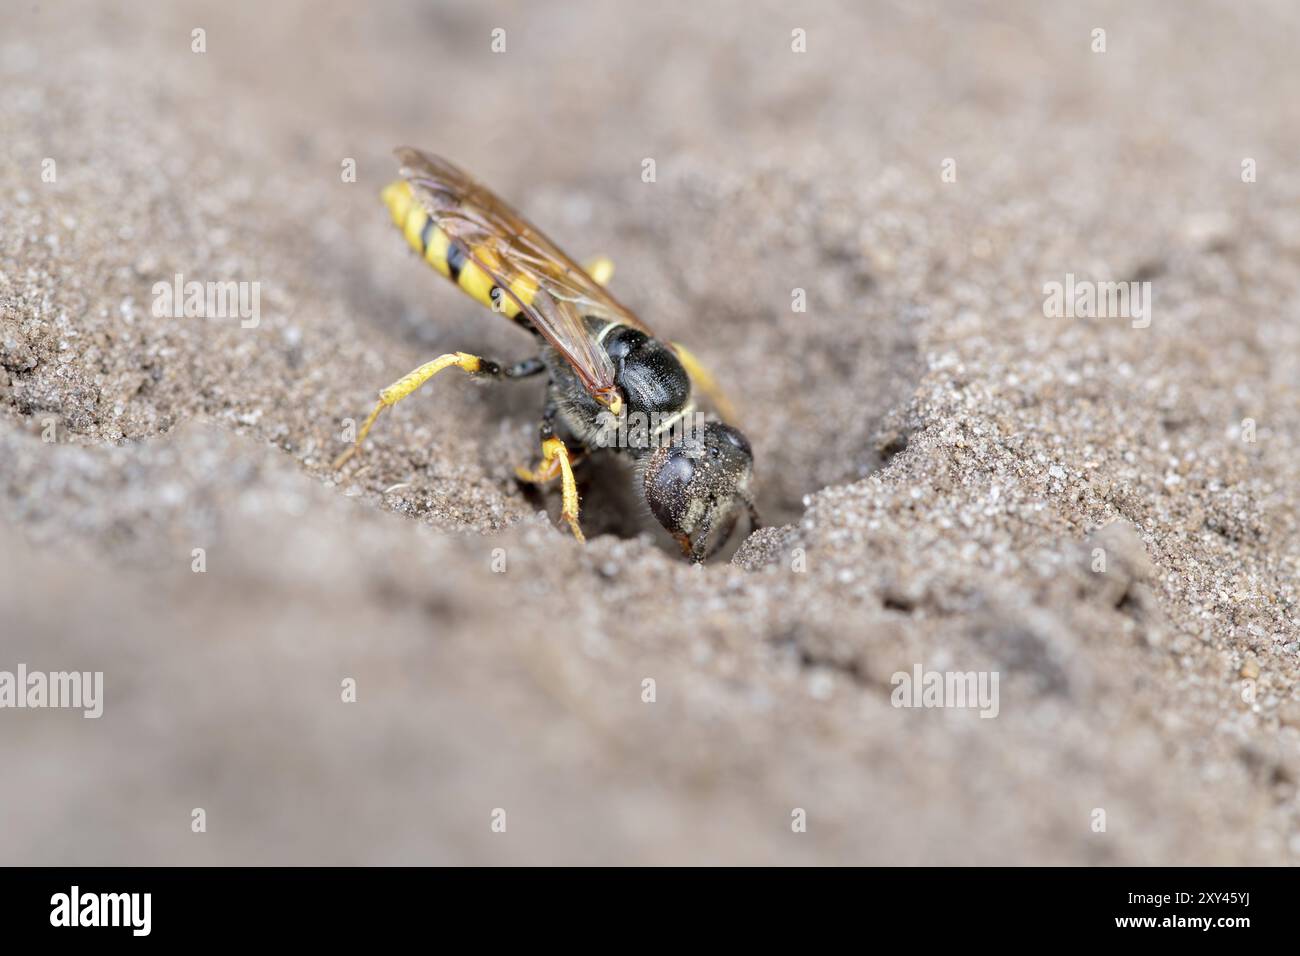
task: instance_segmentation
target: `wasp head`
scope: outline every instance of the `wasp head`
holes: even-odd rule
[[[644,492],[648,505],[658,521],[674,536],[687,556],[698,564],[725,543],[735,525],[741,504],[747,509],[753,526],[758,527],[757,513],[749,493],[752,470],[752,450],[747,440],[739,430],[720,422],[709,422],[696,434],[680,437],[650,454],[644,474]]]

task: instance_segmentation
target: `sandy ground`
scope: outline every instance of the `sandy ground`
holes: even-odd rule
[[[1278,3],[1043,4],[6,4],[0,35],[0,668],[104,671],[104,717],[54,710],[0,710],[0,863],[1293,863],[1300,861],[1299,458],[1300,132],[1300,10]],[[364,416],[379,388],[430,356],[458,348],[518,360],[530,342],[415,262],[376,199],[403,142],[446,153],[511,198],[577,257],[612,255],[617,293],[665,336],[687,341],[728,387],[755,449],[766,527],[725,560],[694,570],[674,556],[613,463],[583,473],[587,548],[557,530],[557,498],[521,489],[511,468],[533,457],[541,384],[476,387],[450,372],[382,421],[362,461],[332,473],[344,419]],[[1152,322],[1043,316],[1043,284],[1066,277],[1152,282]],[[914,669],[999,673],[999,713],[891,707],[892,675]],[[174,277],[260,283],[260,320],[155,317],[153,285]]]

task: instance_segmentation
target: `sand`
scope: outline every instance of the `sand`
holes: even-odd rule
[[[1300,628],[1297,623],[1300,333],[1298,14],[1291,4],[1032,4],[438,5],[410,4],[11,4],[0,24],[0,667],[104,672],[104,713],[0,709],[0,863],[899,863],[1272,864],[1300,862]],[[682,563],[613,462],[583,472],[585,548],[559,529],[559,497],[521,488],[512,467],[534,458],[540,382],[478,387],[450,371],[381,420],[361,460],[333,473],[345,419],[365,416],[378,389],[426,359],[456,349],[517,361],[531,343],[415,261],[377,200],[401,143],[446,153],[508,197],[576,257],[613,256],[615,292],[663,336],[687,342],[725,384],[754,447],[764,528],[706,568]],[[1067,279],[1151,282],[1151,320],[1044,316],[1044,286]],[[915,669],[999,675],[998,712],[892,706],[895,675]],[[259,321],[155,315],[155,284],[184,280],[259,283]]]

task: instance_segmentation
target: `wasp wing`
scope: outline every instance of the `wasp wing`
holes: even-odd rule
[[[509,297],[539,332],[572,365],[590,394],[607,403],[617,394],[613,364],[584,321],[589,316],[629,325],[651,334],[644,324],[547,238],[494,193],[442,157],[405,146],[396,150],[402,173],[423,208],[471,261],[490,277],[501,293]]]

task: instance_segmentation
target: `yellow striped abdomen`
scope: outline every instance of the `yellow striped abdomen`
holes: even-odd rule
[[[522,311],[514,299],[501,293],[493,279],[477,262],[482,263],[500,275],[504,275],[500,261],[492,249],[482,245],[466,249],[463,244],[452,240],[431,218],[413,194],[409,183],[400,179],[384,188],[381,196],[393,219],[413,249],[441,274],[451,279],[476,301],[512,319]],[[531,304],[536,291],[536,284],[526,275],[518,275],[511,278],[510,291],[525,304]],[[494,304],[499,295],[502,300],[499,306]]]

